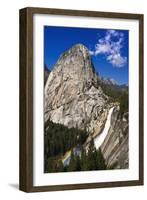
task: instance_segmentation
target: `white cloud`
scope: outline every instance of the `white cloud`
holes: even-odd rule
[[[112,63],[113,66],[119,67],[123,67],[124,65],[125,63],[126,65],[127,59],[126,57],[123,57],[119,54],[115,54],[113,55],[109,55],[107,58],[107,60],[111,63]]]
[[[111,45],[110,47],[109,43],[103,43],[101,44],[96,44],[95,49],[95,55],[102,54],[106,54],[110,52],[111,50]]]
[[[91,55],[95,55],[96,56],[100,54],[104,54],[106,58],[106,60],[114,66],[117,67],[123,67],[124,65],[127,61],[127,57],[123,57],[121,52],[122,46],[123,48],[124,34],[122,32],[114,30],[108,30],[105,35],[104,37],[99,39],[97,45],[96,43],[95,48],[92,52],[92,50],[89,51]]]

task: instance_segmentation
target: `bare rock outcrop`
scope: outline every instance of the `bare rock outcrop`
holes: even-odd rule
[[[53,122],[63,124],[69,127],[76,127],[82,129],[86,128],[88,131],[92,132],[96,125],[97,120],[102,113],[104,108],[109,100],[108,96],[104,94],[101,88],[98,84],[99,78],[96,74],[90,55],[88,50],[85,46],[81,44],[77,44],[60,56],[60,57],[53,69],[50,73],[47,81],[45,87],[45,122],[50,118]]]
[[[126,169],[129,167],[129,148],[128,121],[128,113],[126,113],[122,116],[119,115],[119,106],[115,108],[111,119],[111,125],[108,133],[105,139],[105,140],[101,146],[101,149],[103,154],[106,161],[107,166],[111,168]]]

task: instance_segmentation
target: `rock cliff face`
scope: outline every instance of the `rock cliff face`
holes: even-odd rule
[[[47,66],[45,64],[44,69],[44,85],[45,85],[48,78],[50,72]]]
[[[68,51],[61,55],[54,68],[50,73],[47,81],[45,87],[45,121],[50,118],[54,122],[63,124],[69,127],[76,127],[82,129],[86,128],[89,132],[93,132],[93,130],[96,125],[98,117],[102,114],[103,111],[106,106],[109,99],[103,92],[101,88],[98,84],[99,79],[96,73],[88,50],[85,46],[81,44],[77,44],[70,49]]]
[[[128,151],[129,153],[129,148],[128,127],[128,113],[126,113],[121,117],[119,114],[119,106],[116,106],[114,110],[111,119],[111,125],[108,133],[102,145],[101,144],[101,149],[105,159],[108,167],[112,168],[125,169],[129,167],[129,156]]]

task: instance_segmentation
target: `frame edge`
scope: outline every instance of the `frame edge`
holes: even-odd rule
[[[32,33],[32,29],[31,16],[28,8],[24,8],[19,10],[19,46],[20,52],[19,57],[20,55],[19,66],[19,103],[20,101],[19,110],[19,121],[20,125],[19,130],[19,189],[26,192],[30,192],[33,184],[33,179],[32,168],[33,164],[32,159],[32,155],[33,131],[33,86],[33,80],[32,59],[32,49],[27,48],[29,43],[30,45],[32,41],[32,37],[28,34]]]
[[[142,13],[139,18],[139,98],[140,96],[139,103],[139,179],[140,185],[144,185],[144,16]]]

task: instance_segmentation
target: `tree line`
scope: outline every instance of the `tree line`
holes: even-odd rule
[[[94,145],[94,143],[92,139],[91,141],[88,150],[82,149],[81,154],[82,155],[74,155],[73,150],[71,153],[71,157],[70,162],[68,166],[66,166],[64,170],[69,171],[83,171],[100,170],[106,170],[107,168],[105,162],[105,160],[101,151],[101,149],[97,150],[96,149]]]
[[[111,85],[103,83],[98,83],[100,84],[103,91],[103,92],[111,98],[110,100],[113,102],[114,101],[118,101],[120,104],[120,114],[122,115],[126,112],[128,112],[129,99],[128,94],[128,87],[126,86],[122,87],[124,86],[115,85]]]
[[[100,149],[98,150],[97,151],[94,145],[94,141],[92,139],[87,150],[84,149],[83,145],[86,140],[88,133],[84,130],[80,130],[76,128],[67,128],[66,126],[59,124],[53,123],[52,121],[48,120],[45,124],[44,148],[44,167],[45,173],[54,172],[62,172],[81,171],[98,170],[102,170],[106,169],[106,166],[104,158]],[[68,165],[64,165],[61,159],[66,152],[70,151],[70,160]],[[74,147],[79,147],[80,149],[80,153],[78,154],[74,152]]]
[[[51,162],[56,163],[57,159],[62,156],[68,151],[74,147],[78,145],[82,145],[85,142],[88,135],[89,134],[85,131],[87,130],[80,130],[76,128],[69,128],[61,124],[53,123],[53,122],[49,120],[45,123],[44,132],[44,148],[45,166],[45,172],[48,167],[49,159],[50,161]]]

